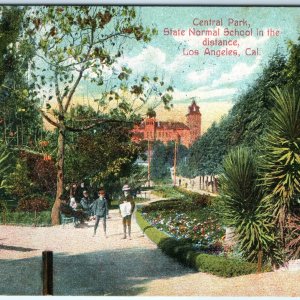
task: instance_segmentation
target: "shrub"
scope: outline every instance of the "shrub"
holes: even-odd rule
[[[16,166],[14,172],[8,175],[7,180],[8,187],[7,190],[12,197],[15,198],[22,198],[33,193],[37,192],[37,187],[29,178],[29,172],[26,161],[19,159],[16,164]]]
[[[153,191],[152,189],[152,193],[163,198],[181,198],[184,196],[173,187],[164,186],[162,187],[155,187]]]
[[[230,259],[223,256],[218,256],[199,253],[193,249],[193,246],[190,240],[178,240],[169,237],[164,233],[153,227],[144,219],[140,211],[136,211],[136,219],[138,224],[141,228],[153,242],[155,242],[162,251],[187,266],[192,267],[199,271],[205,272],[224,277],[230,277],[253,273],[257,272],[257,264],[245,262],[238,259]],[[262,271],[269,271],[272,269],[266,266]]]
[[[37,213],[37,214],[33,212],[28,212],[18,211],[16,212],[6,211],[5,216],[2,213],[0,216],[0,223],[2,224],[23,225],[44,226],[50,226],[51,224],[51,212],[49,211],[45,211]]]
[[[180,187],[174,187],[174,189],[193,201],[197,206],[204,207],[210,205],[212,197],[210,195],[206,194],[202,194],[195,192],[190,191]]]
[[[164,233],[151,226],[142,216],[143,215],[139,212],[136,212],[136,220],[141,229],[142,229],[143,233],[146,233],[150,240],[154,242],[155,244],[159,244],[162,240],[167,238],[168,236]]]
[[[18,211],[35,212],[39,212],[48,210],[50,206],[48,201],[46,199],[40,198],[35,198],[31,199],[23,199],[19,201],[17,209]]]

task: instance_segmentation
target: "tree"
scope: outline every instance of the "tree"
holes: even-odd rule
[[[270,112],[274,105],[274,102],[269,92],[270,87],[283,86],[287,83],[287,79],[285,75],[286,61],[285,57],[277,51],[276,51],[252,86],[250,86],[238,97],[237,101],[227,115],[223,117],[219,123],[213,123],[206,133],[192,145],[187,161],[190,172],[190,176],[217,174],[222,171],[222,161],[231,149],[237,146],[244,146],[253,148],[255,152],[256,142],[265,131],[268,126],[268,120]]]
[[[255,162],[256,160],[251,151],[246,148],[238,147],[230,152],[225,158],[223,163],[224,171],[220,177],[220,192],[222,199],[222,214],[228,226],[234,227],[239,247],[242,253],[248,260],[253,261],[258,260],[258,253],[264,253],[265,258],[270,257],[274,263],[280,261],[280,257],[275,243],[276,239],[273,219],[268,210],[266,204],[261,201],[263,197],[263,192],[258,182],[258,176],[257,167]]]
[[[166,146],[160,141],[156,141],[153,145],[153,151],[150,170],[151,170],[151,178],[154,180],[162,180],[168,178],[170,178],[171,175],[170,170],[171,165],[169,164]]]
[[[144,76],[129,84],[130,70],[124,66],[116,70],[117,60],[124,52],[129,42],[148,42],[157,31],[156,29],[144,28],[138,19],[134,8],[124,7],[100,7],[76,6],[58,7],[50,6],[31,10],[27,17],[30,23],[28,27],[27,34],[31,36],[36,48],[38,59],[35,63],[35,72],[32,76],[38,91],[46,102],[46,109],[41,109],[42,116],[58,130],[57,151],[56,159],[57,163],[57,187],[56,198],[52,211],[52,224],[59,224],[59,214],[60,198],[63,192],[64,178],[65,141],[66,131],[81,131],[90,129],[106,122],[119,122],[119,120],[133,120],[139,108],[145,104],[151,95],[156,96],[168,105],[172,98],[168,92],[170,88],[165,92],[161,90],[165,82]],[[99,87],[100,99],[96,99],[101,109],[108,107],[110,111],[110,118],[104,119],[102,114],[95,119],[85,123],[77,129],[66,124],[66,118],[77,90],[82,82],[89,82]],[[51,109],[51,102],[55,99],[57,106]]]
[[[71,133],[67,133],[66,139],[72,141],[66,148],[66,159],[65,163],[66,171],[66,178],[69,183],[74,182],[78,182],[86,180],[93,184],[97,184],[104,183],[108,178],[112,181],[118,181],[118,178],[127,175],[141,148],[140,145],[131,143],[130,124],[114,123],[106,123],[101,126],[89,131]],[[72,112],[76,118],[87,119],[95,117],[96,113],[91,107],[76,106]],[[76,126],[76,120],[74,125]]]
[[[262,141],[261,152],[261,166],[260,171],[261,177],[261,181],[266,192],[265,201],[272,203],[270,212],[275,218],[276,223],[280,230],[281,239],[284,245],[286,244],[285,238],[288,216],[299,211],[300,181],[300,96],[293,90],[275,88],[277,89],[272,89],[271,94],[273,98],[275,105],[271,113],[269,120],[269,126],[265,135]]]
[[[155,180],[166,180],[164,179],[171,180],[171,175],[170,168],[174,166],[174,159],[175,143],[170,141],[165,145],[160,141],[156,141],[153,146],[153,152],[151,162],[151,178]],[[188,150],[183,144],[177,144],[177,166],[178,168],[183,165],[188,152]]]
[[[0,26],[0,94],[0,102],[1,106],[0,117],[0,126],[4,128],[1,131],[1,136],[4,142],[12,146],[17,145],[25,145],[30,143],[34,143],[34,138],[41,129],[41,118],[37,109],[37,98],[31,92],[31,88],[28,82],[28,70],[33,54],[33,48],[24,35],[24,28],[27,25],[22,21],[27,8],[11,7],[1,7]]]

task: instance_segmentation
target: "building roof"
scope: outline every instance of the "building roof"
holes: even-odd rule
[[[162,121],[164,122],[156,122],[156,127],[159,131],[159,129],[168,130],[178,130],[182,129],[189,130],[189,127],[185,124],[182,122],[168,122]]]
[[[185,124],[182,122],[174,122],[160,121],[156,121],[155,124],[156,129],[159,130],[189,130],[189,127]],[[144,121],[136,128],[141,129],[145,129],[145,123]]]

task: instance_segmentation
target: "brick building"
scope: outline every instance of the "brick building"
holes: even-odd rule
[[[152,141],[159,140],[165,143],[176,140],[187,147],[190,147],[193,143],[201,134],[201,113],[194,99],[191,104],[188,108],[188,113],[186,116],[186,124],[179,122],[171,122],[159,121],[154,117],[149,117],[145,118],[143,122],[139,125],[135,126],[132,131],[132,141],[138,142],[143,140],[147,140]]]

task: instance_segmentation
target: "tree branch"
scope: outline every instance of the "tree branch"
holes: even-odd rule
[[[83,66],[82,66],[79,72],[79,74],[67,98],[66,104],[64,108],[64,112],[68,112],[67,111],[71,102],[73,96],[76,90],[76,89],[80,82],[84,71],[85,71],[86,68]],[[92,28],[91,33],[91,40],[88,51],[87,50],[86,59],[87,61],[89,57],[93,46],[94,38],[94,31]]]
[[[100,124],[105,123],[123,123],[132,124],[135,122],[131,121],[120,120],[112,119],[99,119],[94,123],[80,128],[76,128],[66,125],[65,127],[68,131],[75,132],[80,132],[88,130],[94,128]]]
[[[53,120],[48,116],[46,114],[43,110],[40,109],[40,111],[43,117],[44,118],[52,125],[58,128],[59,128],[59,126],[58,122],[56,122]]]
[[[55,92],[57,100],[59,107],[59,111],[62,112],[63,112],[62,100],[61,95],[59,88],[58,78],[58,74],[56,71],[54,76],[55,80]]]

